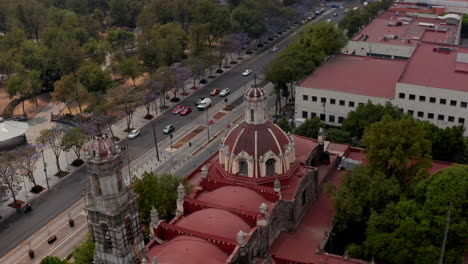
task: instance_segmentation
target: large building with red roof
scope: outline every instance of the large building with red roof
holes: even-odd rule
[[[351,39],[343,50],[344,54],[405,60],[409,59],[420,41],[435,43],[454,45],[458,45],[461,27],[460,14],[449,14],[442,16],[437,15],[442,7],[435,9],[424,6],[410,5],[403,3],[396,3],[388,10],[383,12]]]
[[[339,125],[343,122],[349,112],[354,111],[358,105],[369,102],[383,104],[389,102],[403,109],[404,112],[418,119],[426,120],[442,128],[463,125],[468,136],[468,70],[468,48],[456,46],[419,42],[410,60],[406,61],[342,54],[334,56],[296,86],[295,118],[297,123],[302,123],[305,119],[316,116],[328,124]]]

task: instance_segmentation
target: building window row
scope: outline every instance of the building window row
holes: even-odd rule
[[[311,118],[315,117],[319,117],[321,121],[327,121],[327,118],[325,114],[321,113],[317,114],[318,113],[311,112],[310,115]],[[334,123],[336,122],[336,118],[335,115],[328,115],[328,122]],[[306,111],[302,111],[302,118],[306,119],[309,118],[308,112]],[[338,123],[341,124],[344,122],[344,117],[339,116],[338,119]]]
[[[325,104],[330,103],[328,104],[335,105],[337,104],[337,100],[332,98],[331,97],[328,101],[326,97],[324,97],[310,96],[312,102],[318,102],[320,99],[320,103]],[[346,106],[346,104],[345,100],[338,100],[338,104],[341,106]],[[356,106],[355,102],[351,101],[349,101],[348,104],[349,107],[354,107]],[[303,95],[302,97],[303,101],[309,101],[309,96],[307,95]],[[364,103],[358,103],[358,105],[364,105]]]
[[[442,98],[439,99],[439,104],[444,105],[448,104],[451,106],[458,106],[458,105],[462,108],[467,108],[468,104],[468,102],[462,101],[459,102],[455,100],[449,100]],[[408,99],[411,101],[415,101],[416,99],[416,95],[412,94],[408,94]],[[421,102],[426,102],[427,98],[426,96],[419,96],[418,99]],[[429,97],[428,100],[431,103],[437,103],[437,99],[434,97]],[[399,93],[399,98],[402,99],[406,99],[406,94],[404,93]]]
[[[440,114],[436,115],[433,113],[427,113],[427,115],[425,115],[425,113],[421,111],[418,111],[417,113],[417,117],[420,118],[424,118],[426,117],[428,119],[433,120],[437,118],[438,121],[443,121],[447,120],[448,122],[456,122],[456,118],[453,116],[447,116],[447,118],[446,120],[445,115]],[[465,122],[465,118],[460,118],[462,117],[458,118],[458,123],[460,124],[464,124]],[[407,110],[407,114],[410,116],[414,116],[414,111],[412,110]]]

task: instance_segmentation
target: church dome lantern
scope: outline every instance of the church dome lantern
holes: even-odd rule
[[[219,154],[219,159],[224,168],[228,173],[246,176],[252,178],[258,178],[271,176],[284,173],[288,171],[291,163],[295,162],[294,142],[292,137],[284,132],[275,124],[267,119],[266,114],[266,93],[262,88],[254,86],[249,89],[245,94],[245,113],[244,120],[232,129],[224,139]]]

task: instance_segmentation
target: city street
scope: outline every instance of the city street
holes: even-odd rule
[[[188,130],[193,129],[189,123],[194,120],[205,120],[206,111],[198,111],[195,106],[195,100],[200,97],[210,97],[209,92],[214,88],[231,88],[231,96],[227,96],[229,103],[240,106],[243,102],[242,97],[232,98],[230,97],[241,89],[246,89],[248,84],[252,83],[254,74],[258,76],[257,84],[262,81],[261,75],[265,67],[274,57],[277,53],[269,51],[272,46],[279,46],[280,50],[285,48],[291,42],[291,36],[295,34],[296,29],[293,29],[268,45],[250,58],[243,61],[239,64],[233,65],[233,69],[225,73],[191,95],[180,102],[180,105],[193,107],[193,112],[187,116],[173,115],[170,109],[142,128],[140,136],[132,140],[124,139],[118,144],[123,147],[128,147],[128,158],[132,163],[136,162],[139,158],[150,154],[146,153],[154,148],[154,140],[152,124],[154,122],[158,141],[159,151],[167,156],[174,154],[163,150],[168,147],[169,136],[162,133],[162,128],[169,124],[175,125],[174,140],[178,139]],[[0,256],[8,256],[12,250],[27,239],[70,207],[76,204],[88,188],[86,166],[82,167],[33,201],[33,211],[29,215],[17,214],[11,216],[0,224]],[[210,147],[206,149],[176,168],[173,173],[183,177],[202,161],[208,158],[217,147],[221,137],[211,143]],[[329,19],[336,21],[343,17],[343,10],[328,10],[320,17],[321,21]],[[234,108],[232,115],[228,115],[222,119],[223,124],[214,124],[220,126],[236,120],[235,114],[242,113],[241,107]],[[222,108],[224,98],[219,96],[212,96],[212,106],[208,109],[209,113],[220,103],[217,109]],[[171,170],[171,166],[166,161],[157,169],[157,173]],[[343,2],[346,8],[357,5],[359,1]],[[268,108],[272,108],[274,104],[274,96],[270,96],[268,100]],[[247,69],[252,70],[252,74],[246,77],[242,76],[242,72]],[[193,146],[193,150],[187,151],[187,156],[199,147]],[[338,13],[337,17],[332,16],[334,12]],[[125,167],[124,171],[129,170]],[[197,125],[205,125],[205,123]]]

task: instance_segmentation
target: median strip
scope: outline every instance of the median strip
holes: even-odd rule
[[[208,127],[204,126],[198,126],[198,127],[194,129],[187,134],[182,138],[175,143],[172,148],[177,150],[178,149],[191,140]]]

